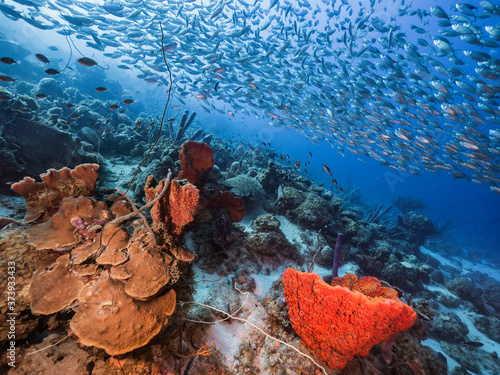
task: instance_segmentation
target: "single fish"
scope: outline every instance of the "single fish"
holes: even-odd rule
[[[17,61],[9,57],[3,57],[1,58],[0,59],[0,60],[2,63],[10,65],[13,64],[17,63]]]
[[[97,65],[97,62],[89,58],[85,57],[84,57],[77,60],[81,65],[91,67]]]
[[[50,68],[46,70],[45,69],[45,73],[51,75],[57,75],[61,73],[59,71],[55,69]]]
[[[43,63],[50,63],[50,62],[47,57],[42,54],[35,54],[35,57],[40,61]]]
[[[16,80],[8,76],[2,75],[0,75],[0,81],[5,82],[13,82]]]

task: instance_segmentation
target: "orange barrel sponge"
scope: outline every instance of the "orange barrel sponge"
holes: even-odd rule
[[[174,227],[173,230],[174,234],[178,235],[182,233],[184,226],[193,221],[196,214],[199,201],[199,190],[192,184],[188,182],[184,183],[183,181],[173,180],[170,187],[169,202],[171,221]]]
[[[288,307],[288,312],[293,328],[307,347],[314,351],[318,358],[334,369],[342,369],[356,356],[366,356],[374,345],[386,340],[392,335],[410,328],[416,320],[417,316],[413,309],[399,299],[395,290],[382,286],[378,279],[371,277],[365,277],[358,280],[357,275],[349,274],[341,278],[336,277],[331,285],[324,282],[318,274],[301,272],[288,268],[283,275],[284,293]]]

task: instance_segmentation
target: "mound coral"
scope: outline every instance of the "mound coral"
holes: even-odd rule
[[[283,275],[284,292],[292,325],[302,342],[333,369],[341,369],[356,356],[366,356],[373,346],[388,339],[394,334],[410,328],[416,320],[417,316],[413,309],[399,300],[397,292],[391,288],[383,287],[377,278],[367,277],[359,279],[354,274],[349,274],[341,278],[336,277],[331,285],[327,284],[317,274],[299,272],[292,269],[286,269]]]
[[[149,206],[138,209],[128,197],[126,201],[118,199],[110,209],[104,202],[83,196],[73,197],[54,194],[59,199],[57,212],[43,222],[32,224],[24,230],[26,246],[36,247],[37,251],[47,250],[58,258],[51,264],[45,263],[34,275],[28,294],[32,313],[46,315],[69,309],[75,310],[76,314],[72,319],[70,325],[82,344],[102,348],[112,355],[125,353],[148,343],[167,323],[175,308],[175,293],[172,289],[167,293],[165,289],[176,282],[180,275],[180,263],[192,261],[194,255],[176,245],[167,233],[164,237],[169,239],[158,244],[144,216],[140,212]],[[95,181],[85,190],[78,177],[82,175],[76,172],[68,180],[66,171],[46,174],[50,181],[35,185],[28,181],[19,185],[23,192],[58,192],[62,184],[76,184],[76,191],[90,191]],[[180,198],[175,207],[180,212],[194,210],[192,202]],[[170,186],[171,174],[170,172],[160,194],[164,194]],[[178,184],[181,190],[187,185]],[[27,193],[28,199],[34,196]],[[197,191],[193,185],[186,183],[191,187]]]

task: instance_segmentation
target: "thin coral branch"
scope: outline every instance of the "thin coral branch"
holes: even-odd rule
[[[157,241],[153,231],[150,226],[146,218],[142,213],[145,209],[150,207],[160,199],[162,198],[168,189],[172,178],[172,173],[169,168],[168,172],[163,189],[157,197],[147,204],[138,209],[131,199],[124,193],[118,188],[116,188],[117,192],[120,194],[120,198],[124,198],[131,204],[133,211],[129,214],[118,217],[111,221],[112,224],[119,224],[133,217],[138,216],[142,219],[145,225],[148,232],[152,238],[156,246]]]
[[[139,210],[131,199],[124,193],[118,188],[116,188],[117,192],[130,203],[135,214],[139,216],[142,219],[147,231],[152,239],[153,243],[156,247],[157,242],[156,237],[149,224],[145,216]]]
[[[187,355],[183,355],[179,353],[174,350],[167,344],[168,349],[175,355],[180,358],[189,359],[198,356],[210,356],[212,351],[215,347],[215,341],[214,341],[211,346],[207,343],[206,343],[198,349],[196,353]]]
[[[150,202],[139,209],[139,211],[142,211],[150,207],[156,203],[159,199],[161,199],[166,192],[170,184],[172,177],[172,173],[170,169],[169,168],[168,172],[163,189],[157,197],[156,197]]]

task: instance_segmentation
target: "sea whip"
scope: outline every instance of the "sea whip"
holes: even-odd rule
[[[334,278],[338,276],[338,270],[340,261],[340,257],[341,249],[342,245],[343,233],[338,233],[336,241],[336,243],[334,251],[333,263],[332,276],[332,283]]]

